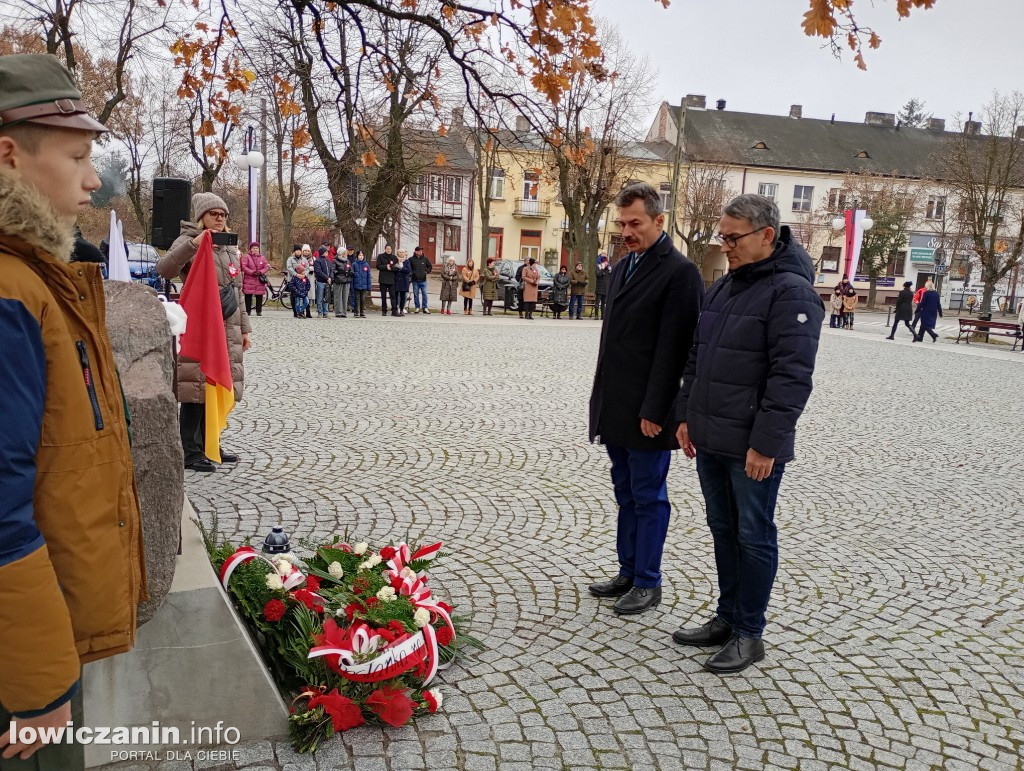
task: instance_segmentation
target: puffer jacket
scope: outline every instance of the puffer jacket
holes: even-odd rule
[[[250,320],[245,310],[242,292],[242,275],[237,247],[219,245],[213,247],[218,285],[222,288],[234,283],[239,297],[238,306],[234,314],[224,321],[233,381],[235,400],[240,401],[243,395],[244,375],[242,335],[251,332]],[[181,234],[162,258],[156,262],[156,270],[161,277],[171,279],[179,276],[184,281],[198,249],[191,240],[202,232],[198,225],[182,220]],[[186,357],[179,357],[177,371],[177,398],[180,403],[205,403],[206,378],[200,370],[198,362]]]
[[[498,290],[499,274],[496,268],[492,265],[486,265],[480,275],[481,296],[483,300],[492,301],[497,300]]]
[[[781,463],[793,461],[796,425],[813,388],[812,378],[825,306],[813,288],[813,265],[804,248],[792,241],[788,227],[782,226],[778,245],[770,258],[738,268],[717,281],[707,293],[676,405],[676,421],[688,423],[689,437],[699,451],[742,459],[750,448]]]
[[[334,285],[343,284],[351,284],[353,277],[353,262],[343,255],[337,255],[332,262],[332,282]]]
[[[596,270],[595,277],[595,294],[599,296],[603,296],[607,294],[607,286],[612,270],[607,261],[604,265],[609,266],[603,268],[599,265]]]
[[[354,273],[353,277],[352,286],[353,290],[370,290],[372,287],[372,277],[370,264],[365,260],[355,260],[352,264]]]
[[[568,306],[569,302],[569,293],[570,279],[568,273],[559,272],[553,276],[553,284],[551,296],[551,302],[560,305]]]
[[[4,418],[0,441],[0,590],[0,703],[14,715],[26,717],[67,702],[77,691],[81,664],[129,650],[134,645],[137,602],[147,598],[140,515],[123,399],[106,328],[101,265],[68,262],[74,244],[71,228],[61,223],[48,201],[22,182],[0,172],[0,390],[4,399]]]

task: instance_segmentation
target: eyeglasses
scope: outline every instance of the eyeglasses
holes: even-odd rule
[[[216,211],[213,210],[206,212],[206,214],[216,219],[221,220],[226,219],[228,213],[221,211]]]
[[[735,248],[739,240],[748,236],[759,232],[767,228],[769,226],[764,226],[758,229],[739,235],[724,235],[719,233],[714,236],[714,240],[719,244],[726,244],[731,248]]]

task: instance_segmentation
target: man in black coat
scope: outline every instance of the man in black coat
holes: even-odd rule
[[[674,434],[673,405],[698,317],[704,284],[698,268],[675,249],[662,229],[664,220],[659,193],[647,183],[634,183],[623,189],[616,200],[624,242],[633,251],[617,263],[608,283],[608,299],[590,405],[590,440],[605,444],[611,463],[611,474],[618,511],[617,547],[619,568],[616,578],[591,585],[588,590],[597,597],[619,597],[612,608],[619,614],[639,614],[661,601],[661,560],[670,514],[666,480],[672,451],[679,448]]]
[[[729,272],[708,290],[676,405],[677,439],[687,457],[695,458],[713,541],[720,592],[716,615],[703,626],[675,631],[673,638],[680,644],[721,649],[706,661],[705,668],[717,673],[738,672],[764,657],[763,632],[767,607],[779,562],[774,511],[785,464],[793,460],[796,424],[812,391],[812,376],[825,308],[813,287],[813,264],[806,251],[792,239],[788,227],[780,227],[779,209],[770,198],[747,193],[736,198],[725,207],[716,237],[729,263]]]
[[[888,340],[893,340],[898,327],[901,320],[911,333],[913,337],[916,337],[916,333],[910,322],[914,315],[914,291],[910,288],[914,285],[909,280],[903,283],[903,288],[898,296],[895,309],[894,320]]]
[[[414,298],[415,312],[429,314],[427,295],[427,275],[432,272],[432,266],[430,261],[424,254],[422,246],[417,245],[412,256],[409,261],[410,275]]]
[[[388,299],[390,298],[392,310],[392,315],[397,316],[395,285],[395,272],[398,268],[398,257],[392,253],[392,245],[387,245],[384,252],[378,255],[376,259],[376,267],[378,271],[378,283],[380,288],[382,315],[387,317],[388,309]]]

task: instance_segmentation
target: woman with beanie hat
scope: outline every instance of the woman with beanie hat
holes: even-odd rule
[[[249,244],[249,251],[242,262],[243,280],[243,290],[245,297],[245,304],[246,314],[251,316],[253,299],[256,299],[256,315],[261,317],[263,301],[266,291],[265,277],[269,271],[269,263],[260,252],[259,243],[254,241]]]
[[[182,444],[185,452],[185,468],[203,472],[213,472],[217,468],[205,455],[205,379],[197,361],[179,356],[177,370],[177,398],[181,404],[180,427]],[[168,279],[178,277],[185,280],[205,231],[226,232],[229,210],[225,202],[211,191],[192,196],[193,221],[181,221],[181,234],[155,266],[159,275]],[[237,246],[213,245],[215,271],[220,288],[233,287],[237,297],[234,310],[224,320],[236,402],[242,399],[244,378],[243,355],[250,346],[250,319],[243,306],[242,288],[242,272]],[[238,456],[221,448],[222,463],[238,462]]]

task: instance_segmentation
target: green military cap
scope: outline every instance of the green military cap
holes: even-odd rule
[[[104,125],[90,116],[70,73],[55,56],[47,54],[0,55],[0,127],[28,122],[59,127],[101,132],[108,130]]]

